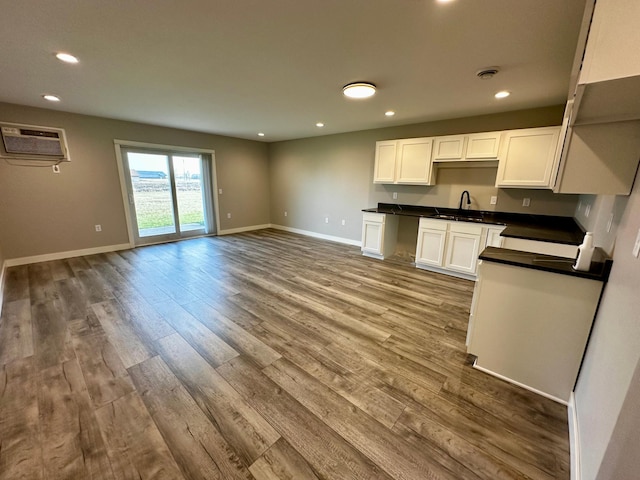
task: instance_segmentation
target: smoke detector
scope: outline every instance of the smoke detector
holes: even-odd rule
[[[493,78],[499,71],[499,67],[488,67],[482,69],[477,72],[476,71],[476,76],[479,78],[484,80]]]

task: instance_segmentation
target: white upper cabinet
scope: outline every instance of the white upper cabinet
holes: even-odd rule
[[[502,132],[483,132],[474,134],[445,136],[436,138],[434,142],[434,162],[476,161],[490,160],[494,160],[498,158],[500,142]]]
[[[500,149],[498,170],[496,180],[496,187],[535,188],[552,188],[555,181],[555,173],[557,169],[557,151],[561,126],[549,127],[505,131],[501,149]]]
[[[465,158],[468,160],[485,160],[496,159],[498,158],[500,143],[502,132],[484,132],[468,135],[467,146]]]
[[[466,136],[462,135],[451,135],[453,136],[436,137],[434,144],[434,161],[449,161],[462,160],[464,157],[464,153],[466,142]]]
[[[376,142],[376,149],[374,175],[374,183],[392,184],[433,185],[432,164],[432,156],[433,138],[413,138],[407,139]]]
[[[395,139],[390,141],[384,141],[376,142],[374,178],[374,183],[395,183],[396,161],[396,143]]]
[[[640,76],[640,56],[636,54],[640,46],[640,30],[637,25],[640,17],[640,2],[636,0],[598,0],[595,4],[595,9],[590,27],[586,49],[578,83],[583,84],[601,82],[616,79]]]

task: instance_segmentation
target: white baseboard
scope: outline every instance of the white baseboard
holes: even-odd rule
[[[240,233],[251,231],[266,229],[271,227],[271,224],[264,224],[260,225],[256,225],[231,229],[221,230],[217,230],[217,235],[224,235]]]
[[[16,266],[62,259],[71,258],[81,256],[92,255],[128,249],[132,247],[127,242],[126,244],[110,245],[78,250],[53,253],[20,258],[8,259],[5,262],[6,267]]]
[[[6,259],[1,266],[0,275],[0,314],[1,316],[3,305],[4,288],[5,280],[5,276],[6,270],[8,266]]]
[[[570,445],[570,462],[571,480],[581,480],[580,461],[580,441],[578,420],[574,392],[571,392],[570,399],[568,405],[568,421]]]
[[[513,384],[530,391],[554,401],[566,406],[569,403],[559,398],[536,389],[509,378],[505,376],[492,371],[483,367],[477,365],[477,358],[472,367],[483,372]]]
[[[280,225],[272,224],[271,227],[272,228],[289,232],[326,240],[349,245],[361,247],[361,241],[355,240],[329,235],[319,233],[295,228]]]

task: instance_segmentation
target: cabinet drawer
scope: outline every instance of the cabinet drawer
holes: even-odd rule
[[[376,223],[385,223],[385,219],[386,215],[385,214],[369,212],[364,212],[363,215],[363,221],[365,222]]]
[[[419,229],[423,229],[425,228],[434,230],[438,230],[447,231],[449,222],[445,220],[439,220],[428,218],[421,218],[419,224]]]
[[[463,233],[474,235],[482,235],[483,226],[475,223],[461,222],[450,222],[449,230],[452,232]]]

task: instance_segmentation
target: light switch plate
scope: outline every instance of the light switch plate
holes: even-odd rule
[[[497,196],[491,196],[490,199],[490,204],[492,205],[496,205],[497,203]]]
[[[530,198],[524,198],[523,201],[522,205],[525,207],[529,207],[530,205]]]
[[[392,198],[395,200],[398,198],[398,194],[397,192],[393,192]]]
[[[633,249],[632,253],[634,257],[638,258],[640,253],[640,230],[639,228],[638,232]]]

